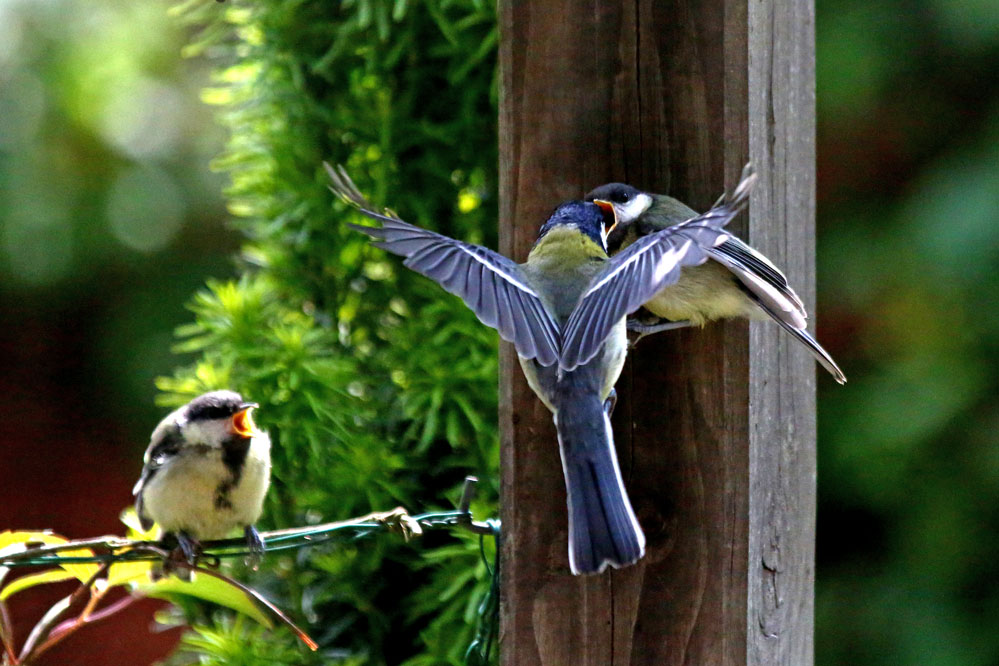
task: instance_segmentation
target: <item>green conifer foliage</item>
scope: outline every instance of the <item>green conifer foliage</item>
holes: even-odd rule
[[[414,511],[453,508],[466,473],[482,477],[476,515],[495,514],[498,456],[496,424],[496,338],[455,298],[397,264],[343,224],[356,217],[328,191],[321,162],[342,163],[375,203],[392,207],[411,222],[495,247],[496,184],[495,5],[477,0],[229,0],[224,3],[192,0],[173,9],[193,30],[189,52],[217,62],[217,87],[204,92],[205,101],[218,105],[231,139],[214,166],[230,174],[229,208],[245,238],[237,281],[212,283],[192,301],[194,321],[180,331],[179,350],[198,353],[197,361],[160,383],[170,403],[179,403],[209,387],[232,387],[262,404],[256,418],[274,439],[274,479],[262,526],[270,528],[341,519],[402,504]],[[477,604],[488,582],[473,535],[434,533],[410,544],[382,535],[343,545],[269,555],[251,582],[293,615],[322,646],[312,655],[287,631],[269,631],[221,612],[202,616],[181,647],[211,664],[329,663],[458,664],[473,636]]]

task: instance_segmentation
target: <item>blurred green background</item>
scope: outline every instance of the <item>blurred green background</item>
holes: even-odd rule
[[[999,286],[999,10],[988,0],[816,0],[818,80],[818,336],[851,378],[843,389],[819,372],[819,506],[816,661],[818,665],[983,665],[999,663]],[[196,358],[172,355],[173,329],[194,319],[185,306],[209,278],[227,279],[239,273],[233,257],[245,238],[230,227],[223,191],[230,179],[207,168],[223,152],[228,134],[201,97],[221,94],[210,74],[224,59],[276,36],[237,16],[238,38],[205,36],[204,20],[188,24],[167,13],[167,3],[120,0],[0,0],[0,397],[0,527],[47,527],[74,537],[117,531],[117,511],[127,504],[148,434],[163,412],[153,380]],[[379,163],[387,104],[424,106],[421,99],[378,97],[381,70],[406,65],[414,86],[464,84],[482,107],[458,106],[451,114],[489,114],[493,61],[488,2],[427,2],[433,20],[416,26],[423,4],[345,2],[340,19],[358,47],[330,59],[354,57],[343,86],[371,92],[364,100],[371,137],[344,115],[329,118],[330,125],[355,134],[341,139],[359,169]],[[447,148],[446,134],[490,130],[449,123],[439,107],[411,132],[393,137],[397,156],[402,142],[439,142],[457,171],[439,177],[430,163],[424,185],[458,213],[452,232],[494,243],[495,231],[484,226],[494,208],[495,149]],[[412,35],[436,35],[434,57],[477,63],[484,76],[413,61],[377,61],[363,49],[393,34],[403,50],[419,43]],[[78,663],[125,663],[113,651],[122,631],[108,630],[103,639],[85,631],[71,642]],[[305,291],[311,276],[287,274],[279,258],[269,257],[274,271]],[[367,264],[363,278],[376,290],[385,268]],[[242,230],[264,245],[276,231],[243,225]],[[150,658],[177,640],[175,632],[151,648]],[[360,289],[358,276],[336,275],[343,284]],[[392,204],[410,211],[421,204],[412,198]],[[119,653],[138,664],[127,640]],[[419,155],[410,155],[411,170],[420,171]],[[228,11],[206,1],[202,11]],[[421,210],[420,222],[439,211]]]

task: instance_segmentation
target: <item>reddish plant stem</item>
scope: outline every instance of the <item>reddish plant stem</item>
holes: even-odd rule
[[[27,664],[38,654],[37,650],[41,645],[45,645],[50,634],[56,625],[73,605],[86,594],[91,594],[84,612],[94,604],[94,595],[92,591],[92,587],[98,579],[106,574],[112,564],[108,562],[101,565],[87,581],[82,583],[72,594],[64,612],[58,614],[52,618],[37,636],[36,641],[32,644],[23,646],[20,660],[20,664]],[[31,635],[28,642],[31,643]]]
[[[6,603],[0,601],[0,639],[2,639],[3,647],[7,657],[7,661],[12,665],[17,665],[17,657],[14,648],[13,624]]]
[[[98,611],[92,612],[97,603],[104,596],[96,593],[92,598],[92,603],[89,603],[79,616],[71,620],[66,620],[53,630],[46,641],[35,651],[33,658],[39,656],[85,625],[99,621],[123,610],[136,601],[136,597],[128,595],[112,603]]]

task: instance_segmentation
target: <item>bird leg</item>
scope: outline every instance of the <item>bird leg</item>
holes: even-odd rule
[[[184,561],[192,565],[196,564],[202,552],[202,547],[199,541],[183,531],[179,531],[176,536],[178,547],[173,553],[180,552],[183,556]]]
[[[627,330],[631,332],[635,332],[639,334],[634,340],[630,342],[630,347],[635,347],[640,340],[649,335],[665,331],[683,328],[693,325],[689,320],[669,321],[662,319],[657,319],[655,323],[647,323],[635,318],[627,318]]]
[[[245,564],[253,570],[256,571],[259,567],[261,561],[265,552],[265,545],[259,533],[253,525],[247,525],[244,529],[244,534],[249,553],[245,559]]]
[[[183,580],[190,581],[190,566],[196,565],[202,554],[202,546],[199,541],[183,531],[174,534],[171,533],[164,535],[163,542],[176,541],[176,546],[172,548],[163,563],[162,572],[154,572],[154,579],[173,573]]]
[[[617,396],[616,389],[612,388],[608,396],[604,402],[603,409],[609,419],[613,412],[616,405],[617,400]]]

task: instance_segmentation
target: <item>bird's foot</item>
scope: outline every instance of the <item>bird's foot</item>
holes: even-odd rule
[[[185,532],[181,531],[175,534],[167,535],[166,539],[174,539],[177,544],[169,553],[163,564],[162,574],[167,575],[175,572],[182,580],[190,580],[190,568],[196,565],[201,557],[203,548],[200,542]]]
[[[247,566],[254,571],[258,570],[260,564],[265,553],[265,544],[259,533],[254,526],[249,525],[244,528],[244,534],[247,546],[249,552],[244,561]]]
[[[611,417],[617,402],[617,396],[616,389],[612,388],[608,396],[604,402],[603,409],[609,419]]]
[[[664,319],[658,318],[653,322],[645,321],[635,318],[629,318],[626,325],[629,332],[638,333],[637,337],[629,341],[629,347],[634,348],[640,340],[649,335],[669,330],[673,330],[692,326],[692,322],[688,320],[670,321]]]
[[[177,553],[178,551],[182,554],[184,559],[188,564],[195,565],[202,554],[203,549],[200,542],[185,532],[182,531],[177,534],[178,548],[173,552]]]
[[[396,532],[402,535],[405,541],[409,541],[412,537],[422,535],[423,531],[418,521],[408,514],[405,508],[401,507],[396,507],[395,509],[385,512],[378,512],[370,514],[363,520],[377,522],[383,524],[391,531]]]

